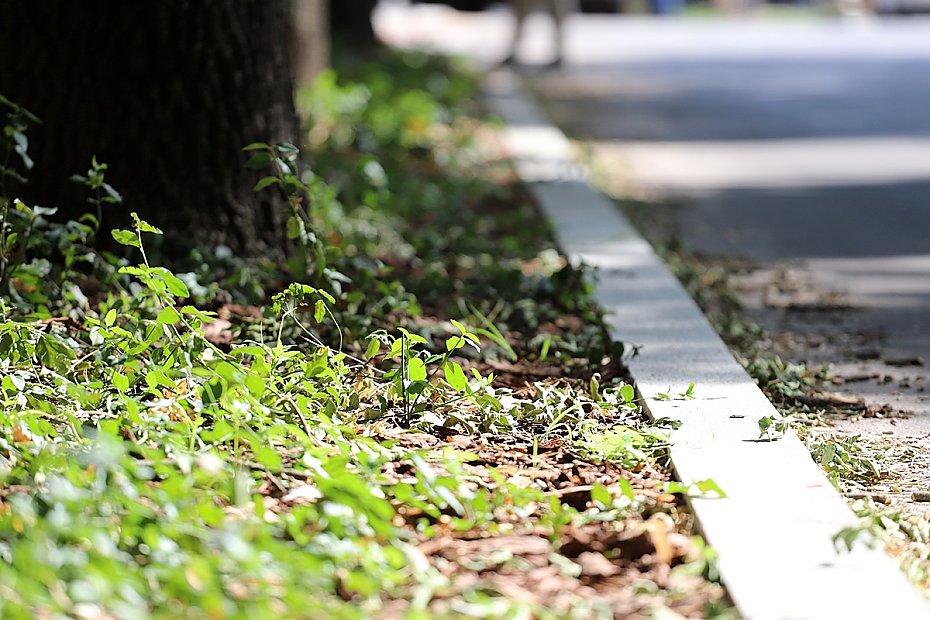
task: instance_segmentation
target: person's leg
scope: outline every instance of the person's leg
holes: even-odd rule
[[[531,0],[510,0],[510,4],[514,18],[514,27],[508,54],[504,60],[504,64],[509,64],[516,61],[516,56],[519,44],[522,38],[526,20],[530,9]]]
[[[554,66],[560,65],[563,59],[565,34],[564,29],[565,20],[570,8],[571,0],[546,0],[546,7],[553,20],[554,28],[554,35],[555,57],[551,64]]]

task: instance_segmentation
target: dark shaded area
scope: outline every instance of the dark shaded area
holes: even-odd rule
[[[12,0],[0,4],[0,93],[33,111],[44,123],[30,130],[30,152],[36,164],[29,183],[19,194],[30,203],[59,207],[63,217],[77,217],[87,209],[85,190],[68,181],[70,175],[87,171],[93,155],[110,165],[108,181],[124,195],[125,205],[105,212],[102,230],[127,225],[129,210],[165,229],[165,252],[177,255],[192,244],[227,244],[237,253],[256,254],[283,247],[283,200],[272,191],[252,192],[258,174],[245,169],[242,147],[254,141],[298,141],[298,127],[293,105],[288,42],[290,6],[286,0],[172,0],[142,3],[96,0],[77,3],[55,0],[40,3]]]
[[[379,0],[331,0],[329,4],[329,14],[330,24],[333,40],[346,47],[371,47],[377,43],[371,19],[373,11]]]

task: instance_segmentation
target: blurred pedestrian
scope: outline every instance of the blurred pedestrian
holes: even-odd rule
[[[539,0],[545,7],[553,22],[555,55],[553,60],[545,66],[556,67],[561,65],[563,61],[564,35],[564,22],[569,9],[569,3],[573,0]],[[519,45],[524,33],[526,20],[534,4],[538,3],[534,0],[509,0],[514,15],[515,23],[508,54],[502,62],[504,64],[515,64]]]

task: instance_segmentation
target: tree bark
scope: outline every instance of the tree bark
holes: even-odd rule
[[[225,244],[239,254],[256,255],[285,248],[284,202],[274,191],[252,192],[257,174],[244,168],[243,146],[256,141],[299,141],[288,49],[290,6],[288,0],[163,0],[143,2],[112,0],[41,0],[4,0],[0,5],[0,93],[35,113],[44,123],[29,130],[30,150],[36,165],[20,195],[28,203],[59,207],[63,215],[74,218],[87,210],[86,191],[67,180],[71,174],[86,172],[93,156],[109,165],[108,181],[122,193],[125,205],[105,210],[101,231],[127,224],[130,210],[165,230],[163,251],[176,256],[189,247]]]
[[[329,64],[329,46],[328,9],[326,0],[293,0],[293,27],[292,54],[295,83],[297,87],[311,85],[315,79]]]

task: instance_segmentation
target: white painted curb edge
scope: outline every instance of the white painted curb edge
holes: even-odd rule
[[[681,420],[681,428],[672,434],[671,458],[677,474],[684,483],[712,478],[728,494],[724,499],[692,499],[701,532],[719,554],[721,576],[739,612],[749,620],[789,620],[913,619],[930,618],[930,608],[885,552],[858,545],[850,552],[837,552],[831,538],[844,527],[856,525],[856,518],[793,433],[776,442],[758,443],[758,419],[777,412],[719,339],[697,306],[651,248],[608,199],[590,187],[583,168],[574,160],[568,139],[545,119],[535,104],[523,92],[519,77],[509,70],[491,72],[484,81],[484,96],[492,111],[505,120],[504,142],[518,173],[552,223],[562,250],[576,263],[583,263],[599,270],[594,295],[604,310],[613,339],[641,346],[640,354],[628,363],[650,417]],[[679,393],[694,381],[695,399],[664,401],[653,397],[661,392]]]

